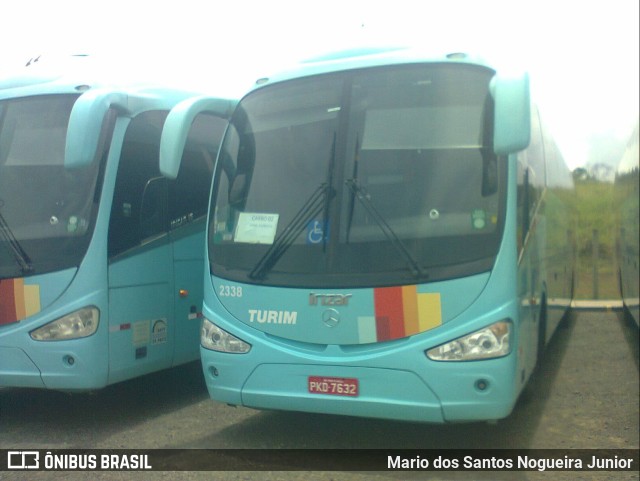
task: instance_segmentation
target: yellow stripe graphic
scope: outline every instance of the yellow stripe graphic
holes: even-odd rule
[[[24,282],[23,278],[13,279],[14,287],[14,302],[16,314],[16,320],[23,320],[26,316],[25,301]]]
[[[417,295],[418,301],[419,331],[421,332],[440,326],[442,323],[442,315],[440,293],[421,293]]]
[[[39,285],[24,285],[24,300],[23,304],[25,313],[25,317],[33,315],[41,311]]]

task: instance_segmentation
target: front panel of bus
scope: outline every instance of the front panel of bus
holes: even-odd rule
[[[174,181],[162,177],[159,170],[160,133],[170,107],[188,95],[178,91],[145,96],[128,115],[118,116],[113,108],[97,123],[103,126],[95,158],[85,165],[71,167],[65,163],[65,147],[72,109],[82,100],[78,94],[36,95],[0,100],[0,338],[0,386],[84,390],[100,388],[108,384],[197,359],[202,289],[205,223],[214,159],[226,121],[212,116],[199,116],[188,139],[180,173]]]
[[[438,422],[504,417],[511,411],[520,387],[517,329],[515,211],[506,207],[515,203],[515,174],[508,169],[507,157],[496,156],[493,147],[494,104],[489,88],[494,71],[474,65],[436,63],[367,68],[296,79],[255,90],[240,102],[225,136],[215,173],[208,229],[208,254],[211,276],[206,282],[201,354],[209,392],[215,400],[261,408],[294,410]]]
[[[99,324],[99,310],[96,306],[104,301],[103,296],[90,288],[76,290],[78,269],[85,258],[95,229],[106,154],[105,144],[100,146],[97,161],[70,172],[64,165],[66,131],[70,114],[78,94],[58,94],[33,96],[0,100],[0,311],[0,356],[2,360],[0,385],[36,387],[44,387],[38,366],[47,367],[56,373],[51,380],[54,385],[68,374],[83,356],[106,355],[106,346],[89,345],[80,351],[69,350],[65,340],[93,336]],[[103,383],[106,378],[106,368],[97,368],[90,374]],[[86,285],[91,287],[93,276],[100,276],[99,270],[85,278]],[[59,344],[47,342],[54,338],[60,339]],[[65,297],[68,302],[56,302]]]

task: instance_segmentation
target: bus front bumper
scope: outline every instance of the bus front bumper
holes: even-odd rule
[[[502,419],[510,414],[517,398],[513,388],[513,378],[510,374],[509,362],[503,359],[471,363],[438,363],[423,374],[396,367],[354,366],[325,364],[267,363],[255,365],[247,362],[251,356],[218,353],[201,349],[202,363],[208,390],[212,399],[232,405],[240,405],[258,409],[299,411],[430,423],[465,422]],[[357,396],[315,393],[310,390],[310,379],[356,379],[358,386]]]
[[[46,387],[41,378],[41,374],[37,367],[22,349],[11,347],[0,347],[0,387],[42,388]]]
[[[107,385],[107,355],[99,356],[95,353],[100,353],[100,344],[92,337],[74,340],[53,342],[40,342],[32,341],[24,342],[22,347],[0,346],[0,387],[31,388],[41,388],[65,391],[89,391],[102,388]]]

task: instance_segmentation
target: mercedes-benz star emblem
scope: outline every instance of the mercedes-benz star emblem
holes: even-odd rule
[[[340,316],[339,312],[335,309],[331,308],[324,311],[322,317],[323,322],[326,326],[331,328],[336,326],[340,321]]]

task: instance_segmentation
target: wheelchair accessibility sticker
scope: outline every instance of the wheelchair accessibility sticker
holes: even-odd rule
[[[306,244],[318,244],[323,242],[323,238],[328,241],[329,233],[328,225],[326,234],[323,233],[323,225],[322,221],[316,220],[312,220],[307,224],[306,235]]]

